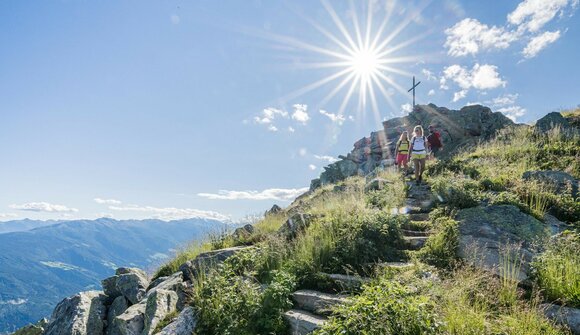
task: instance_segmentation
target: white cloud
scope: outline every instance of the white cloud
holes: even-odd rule
[[[545,32],[531,39],[527,45],[522,52],[525,58],[532,58],[536,56],[539,52],[545,48],[550,44],[554,42],[560,38],[560,30],[553,32]]]
[[[353,122],[355,121],[355,120],[354,116],[350,115],[348,116],[348,120],[349,120]]]
[[[278,109],[270,107],[269,108],[265,108],[262,113],[263,113],[264,117],[266,117],[270,119],[273,119],[278,115],[283,117],[286,118],[288,117],[288,112]]]
[[[0,300],[0,305],[20,305],[24,304],[28,301],[27,299],[23,299],[19,298],[20,299],[12,299],[4,301]]]
[[[321,160],[326,161],[330,163],[334,163],[335,162],[339,160],[331,156],[323,155],[314,155],[315,158]]]
[[[437,80],[437,78],[432,72],[427,69],[422,69],[422,74],[424,75],[427,80]]]
[[[500,108],[497,110],[505,115],[509,118],[516,122],[518,117],[525,115],[526,111],[527,110],[519,106],[510,106],[512,107],[508,107]]]
[[[468,90],[462,90],[454,93],[453,102],[456,102],[466,97]]]
[[[236,191],[220,190],[217,194],[213,193],[199,193],[198,196],[210,199],[223,200],[272,200],[289,201],[306,192],[310,188],[306,187],[305,188],[293,189],[280,189],[274,188],[261,191]]]
[[[484,65],[476,64],[471,70],[456,64],[446,67],[443,72],[445,76],[442,78],[443,85],[446,85],[448,80],[455,82],[462,90],[466,90],[473,88],[480,90],[486,90],[496,88],[501,86],[505,87],[506,83],[499,75],[497,66],[485,64]],[[460,94],[466,94],[466,92]]]
[[[293,105],[294,111],[291,117],[295,120],[303,124],[306,124],[309,120],[310,118],[307,112],[307,110],[308,106],[304,104],[295,104]]]
[[[265,117],[260,117],[256,116],[255,118],[254,116],[254,122],[258,124],[269,124],[273,121],[269,118]]]
[[[172,15],[171,15],[170,19],[172,23],[172,24],[177,25],[180,23],[180,17],[178,15],[174,14]]]
[[[295,132],[295,129],[293,127],[289,126],[288,128],[288,132],[293,133]]]
[[[504,106],[511,105],[515,103],[519,95],[517,94],[505,94],[492,99],[491,103],[495,106]]]
[[[276,126],[272,125],[271,124],[268,128],[269,131],[273,132],[277,132],[278,130],[278,128]]]
[[[135,212],[150,214],[151,218],[166,220],[175,220],[193,218],[213,219],[223,221],[231,221],[230,217],[217,212],[186,208],[182,208],[166,207],[162,208],[150,206],[143,206],[131,204],[130,205],[118,206],[109,206],[109,209],[114,211]]]
[[[452,27],[445,30],[447,37],[446,41],[444,45],[448,50],[448,54],[452,56],[464,56],[470,54],[475,55],[481,51],[495,49],[505,49],[518,37],[516,33],[508,31],[501,27],[494,26],[490,27],[482,23],[475,19],[470,18],[466,18],[456,24]]]
[[[310,165],[308,166],[310,170],[314,171],[315,169],[316,171],[317,166],[312,164],[308,164]]]
[[[320,110],[320,113],[325,116],[329,118],[333,123],[338,123],[336,124],[341,125],[344,123],[345,119],[346,118],[342,115],[330,113],[324,110]]]
[[[435,91],[436,90],[432,89],[430,91],[429,89],[428,96],[432,96],[435,95]]]
[[[523,0],[514,11],[509,14],[507,18],[509,23],[513,24],[518,26],[520,30],[527,30],[531,32],[537,32],[546,24],[559,14],[562,15],[567,6],[572,4],[572,7],[576,7],[578,3],[578,0]]]
[[[307,153],[307,149],[305,148],[300,148],[298,152],[301,157],[302,155],[302,157],[306,155]]]
[[[46,202],[29,202],[31,203],[19,204],[13,204],[8,207],[19,210],[27,211],[40,212],[63,213],[72,212],[78,212],[78,209],[74,208],[70,208],[66,206],[62,205],[51,204]]]
[[[99,204],[116,205],[118,205],[122,203],[121,201],[113,199],[109,199],[95,198],[94,201]]]
[[[401,104],[401,109],[403,112],[408,113],[412,112],[413,108],[411,104],[407,103],[402,105]]]
[[[262,110],[262,112],[259,116],[255,116],[253,120],[257,124],[268,125],[268,131],[277,131],[278,129],[272,124],[274,120],[278,117],[288,118],[288,113],[285,111],[273,107],[269,107]]]
[[[17,217],[17,215],[13,213],[0,213],[0,219],[11,218]]]

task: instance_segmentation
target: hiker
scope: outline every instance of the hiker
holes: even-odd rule
[[[443,148],[443,146],[441,138],[441,134],[437,131],[433,125],[431,125],[427,128],[429,129],[429,134],[427,138],[431,151],[433,159],[434,158],[439,156],[438,154],[439,150]]]
[[[408,164],[409,148],[410,144],[408,135],[408,131],[403,131],[396,145],[396,150],[395,148],[396,156],[396,163],[398,166],[400,172],[403,168],[405,173],[408,171]]]
[[[412,159],[414,164],[415,172],[415,180],[417,185],[421,184],[422,179],[422,175],[424,171],[428,149],[429,144],[426,137],[424,136],[423,129],[420,125],[414,126],[414,135],[411,140],[410,151],[410,155],[409,160]]]

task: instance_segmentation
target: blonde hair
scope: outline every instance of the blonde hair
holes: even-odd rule
[[[400,136],[399,141],[400,142],[404,140],[404,136],[406,140],[408,142],[409,142],[408,131],[403,131]]]
[[[422,126],[418,125],[414,127],[414,133],[418,130],[420,130],[421,134],[419,135],[422,136],[424,135],[424,132]]]

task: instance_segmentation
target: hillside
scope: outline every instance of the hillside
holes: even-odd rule
[[[118,266],[136,266],[146,268],[156,265],[173,254],[172,250],[192,239],[202,238],[208,233],[224,229],[224,223],[212,220],[194,219],[165,222],[160,220],[117,220],[103,219],[88,221],[65,221],[32,230],[0,234],[0,333],[14,329],[48,316],[56,303],[67,296],[83,290],[100,288],[100,279],[113,273]],[[12,226],[23,227],[13,220]],[[24,220],[23,224],[30,224],[30,220]]]
[[[296,199],[288,208],[274,207],[258,222],[192,246],[158,269],[152,279],[137,269],[119,268],[113,276],[103,280],[103,291],[80,293],[58,304],[49,323],[20,334],[248,334],[580,334],[580,208],[578,182],[580,175],[580,131],[576,119],[578,113],[550,114],[533,126],[517,125],[484,107],[467,107],[464,113],[450,112],[435,106],[422,106],[392,126],[406,129],[419,120],[423,123],[435,122],[445,130],[456,124],[446,142],[445,159],[429,161],[424,183],[417,185],[386,162],[387,168],[375,170],[376,158],[352,159],[360,145],[313,182],[310,191]],[[391,135],[385,135],[384,150],[388,152]],[[387,134],[392,124],[387,122],[382,134]]]

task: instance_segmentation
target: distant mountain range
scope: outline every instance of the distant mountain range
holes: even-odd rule
[[[190,219],[170,221],[152,220],[118,220],[104,218],[95,220],[61,221],[50,221],[18,220],[0,224],[0,333],[12,331],[30,322],[35,322],[43,317],[48,317],[55,304],[65,297],[80,291],[100,288],[100,280],[113,274],[116,267],[123,266],[133,266],[151,269],[173,254],[173,250],[192,240],[203,238],[208,233],[222,231],[228,227],[228,223],[206,219]]]

